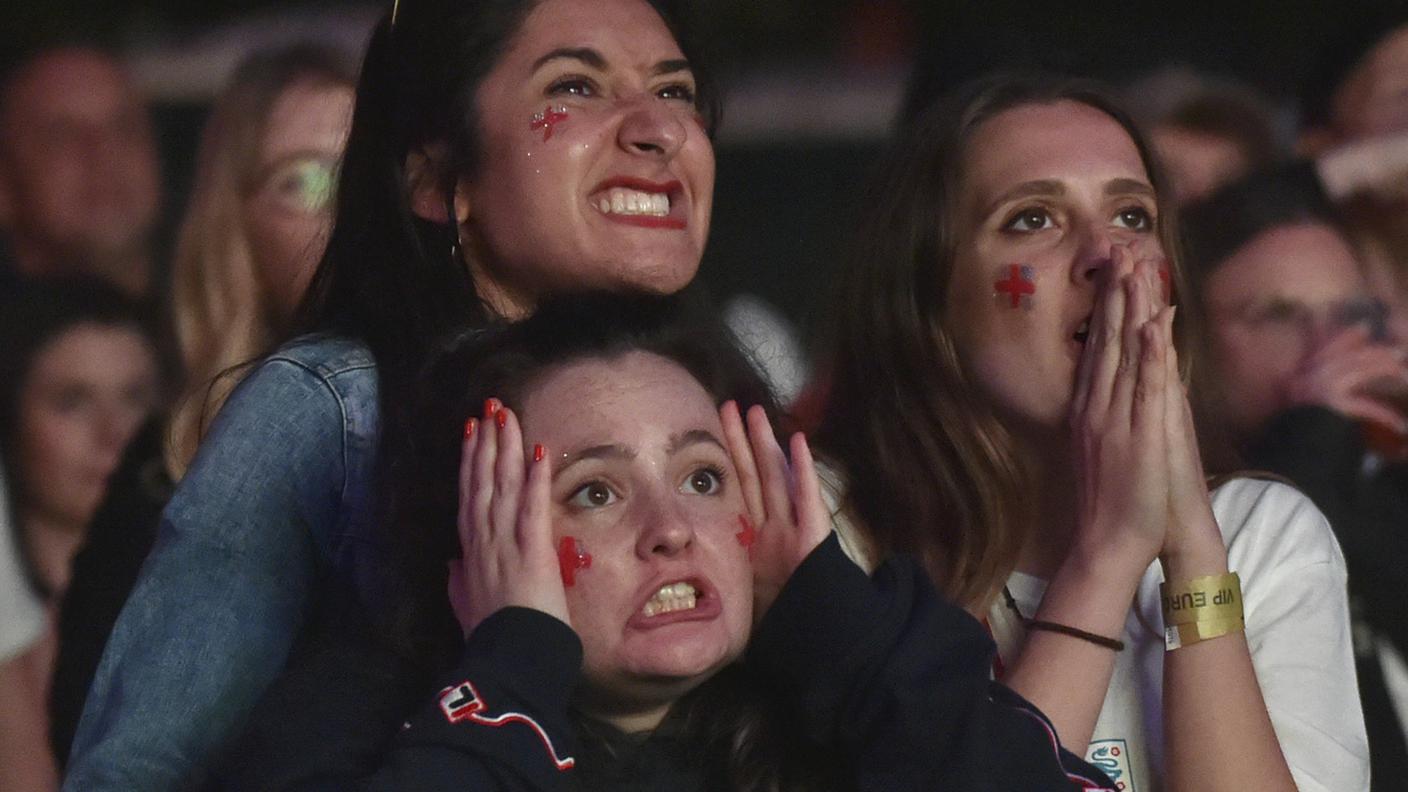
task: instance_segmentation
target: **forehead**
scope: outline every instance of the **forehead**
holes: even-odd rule
[[[82,323],[62,332],[43,346],[35,357],[31,369],[32,381],[63,379],[68,381],[95,379],[139,379],[148,374],[147,363],[155,359],[144,337],[138,330],[129,327],[91,323]]]
[[[590,47],[599,51],[610,61],[624,59],[619,65],[649,68],[661,60],[682,58],[678,44],[655,9],[644,0],[544,0],[529,14],[515,38],[506,59],[535,60],[543,54],[557,48]]]
[[[531,442],[541,442],[561,452],[585,443],[617,442],[639,448],[692,429],[721,430],[715,403],[703,386],[678,364],[654,354],[637,351],[609,359],[593,358],[575,361],[553,369],[531,384],[521,406],[524,429]]]
[[[104,54],[82,50],[64,50],[41,56],[18,74],[9,85],[5,97],[5,108],[12,121],[43,117],[99,118],[115,110],[124,109],[138,102],[135,91],[119,66]]]
[[[271,109],[262,145],[263,153],[261,159],[267,162],[291,153],[309,151],[336,153],[346,136],[354,100],[354,92],[350,86],[325,81],[299,80],[283,90]]]
[[[1312,303],[1334,300],[1364,293],[1365,283],[1354,252],[1342,235],[1329,226],[1319,222],[1273,227],[1251,239],[1223,262],[1208,280],[1209,300],[1216,302],[1236,301],[1255,296],[1270,295]]]
[[[1016,184],[1037,179],[1052,179],[1067,182],[1090,182],[1100,184],[1114,178],[1148,179],[1144,164],[1132,139],[1120,124],[1100,110],[1079,102],[1064,100],[1052,103],[1025,105],[1006,110],[981,123],[974,131],[965,155],[966,184],[981,197],[990,197]]]

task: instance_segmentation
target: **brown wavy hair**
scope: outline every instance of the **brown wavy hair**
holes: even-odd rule
[[[1024,541],[1038,521],[1034,503],[1024,496],[1034,471],[962,363],[949,326],[948,304],[957,246],[957,213],[968,145],[984,122],[1012,108],[1071,100],[1098,109],[1123,126],[1138,149],[1159,201],[1157,232],[1170,263],[1174,296],[1185,293],[1167,184],[1151,148],[1131,118],[1097,83],[1053,76],[999,76],[971,83],[922,114],[896,138],[871,185],[852,253],[838,280],[830,348],[819,369],[828,373],[828,394],[815,441],[827,459],[840,466],[848,482],[842,508],[857,524],[874,558],[900,552],[918,555],[943,594],[977,612],[986,608],[1014,567]],[[1191,348],[1184,338],[1193,319],[1180,307],[1179,348]]]

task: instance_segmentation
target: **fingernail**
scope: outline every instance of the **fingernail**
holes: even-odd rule
[[[508,415],[508,411],[501,408],[495,414],[495,419],[498,427],[502,428],[506,426]]]
[[[533,458],[534,462],[541,462],[545,457],[545,449],[543,445],[539,444],[535,444],[533,450]]]
[[[484,404],[484,418],[487,419],[492,417],[502,409],[502,404],[497,398],[488,398]]]
[[[464,438],[467,439],[472,438],[477,428],[477,419],[471,417],[466,422],[464,426]]]

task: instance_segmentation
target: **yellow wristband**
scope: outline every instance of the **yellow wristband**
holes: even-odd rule
[[[1239,576],[1234,572],[1225,574],[1199,577],[1177,585],[1164,584],[1161,588],[1166,650],[1170,650],[1244,629],[1242,596]]]
[[[1205,640],[1244,630],[1244,621],[1240,618],[1233,619],[1218,619],[1165,626],[1165,646],[1167,652]]]

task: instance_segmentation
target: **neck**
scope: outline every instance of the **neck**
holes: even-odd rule
[[[1045,448],[1034,449],[1031,458],[1035,460],[1032,484],[1035,490],[1036,513],[1039,522],[1028,534],[1018,558],[1017,571],[1047,579],[1052,578],[1064,560],[1076,527],[1077,498],[1077,483],[1072,465],[1069,444],[1063,441],[1047,443]]]
[[[496,316],[512,321],[516,321],[527,317],[533,311],[535,302],[530,294],[520,289],[514,288],[495,276],[482,262],[487,260],[479,245],[473,241],[475,236],[462,231],[462,237],[475,247],[473,251],[466,249],[467,263],[475,289],[479,297]]]
[[[85,536],[84,526],[60,519],[38,514],[27,514],[22,519],[26,529],[24,533],[28,555],[40,580],[52,593],[55,599],[61,598],[70,580],[72,560],[80,548]]]

